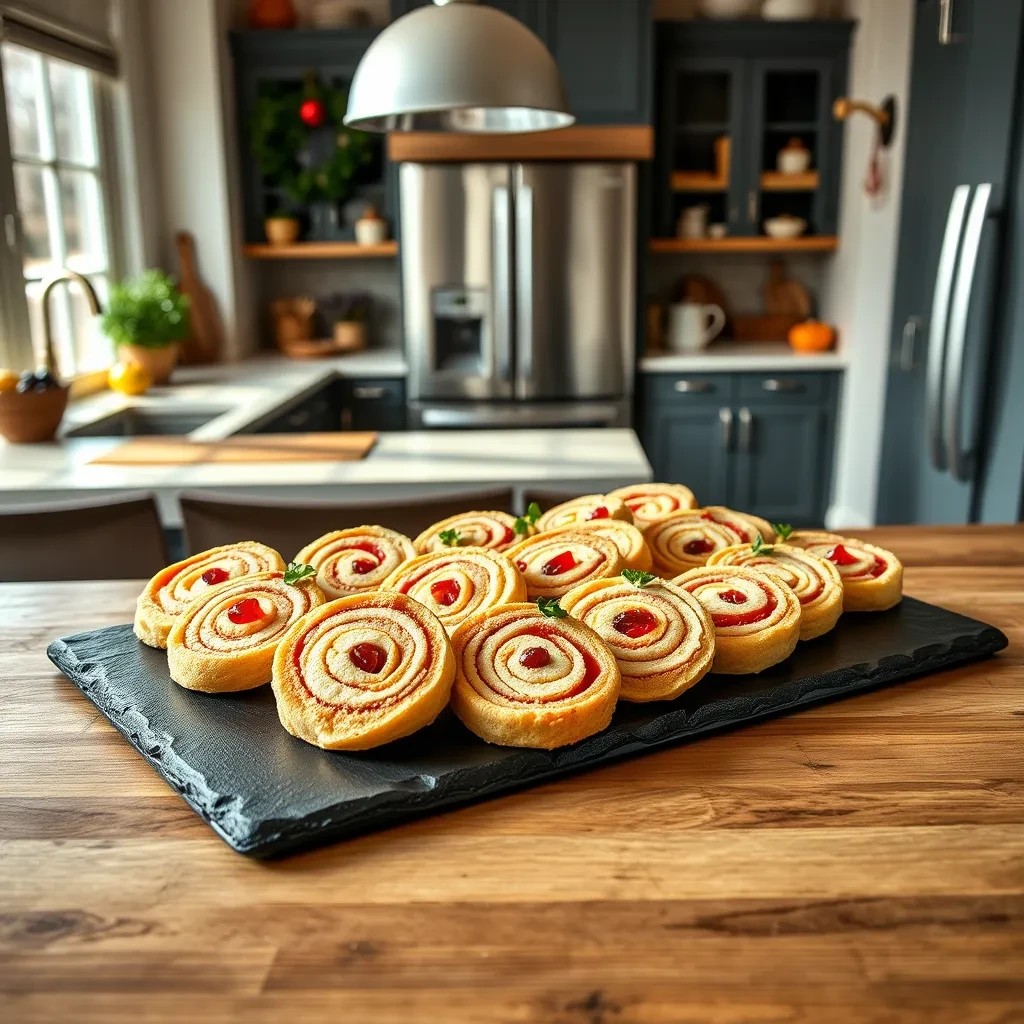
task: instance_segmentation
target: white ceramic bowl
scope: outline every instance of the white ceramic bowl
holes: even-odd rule
[[[805,149],[793,149],[783,148],[777,155],[777,169],[780,174],[803,174],[808,170],[810,163],[810,151]]]
[[[782,215],[765,220],[763,225],[766,233],[771,237],[778,239],[793,239],[802,235],[807,229],[807,222],[802,218],[786,215]]]

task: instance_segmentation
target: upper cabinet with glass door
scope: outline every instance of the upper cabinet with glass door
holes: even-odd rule
[[[714,233],[728,238],[764,236],[764,220],[786,213],[807,222],[806,236],[823,239],[836,232],[842,129],[831,116],[832,101],[845,91],[852,22],[835,20],[804,22],[660,22],[657,31],[657,139],[654,236],[664,239],[690,239],[708,246],[707,225],[720,225]]]

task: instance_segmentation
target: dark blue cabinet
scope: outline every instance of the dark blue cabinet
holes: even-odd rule
[[[723,504],[749,510],[772,521],[819,526],[824,520],[830,490],[839,374],[801,372],[784,374],[656,374],[640,378],[641,437],[657,479],[687,484],[702,504]]]
[[[562,76],[570,107],[580,124],[648,124],[652,119],[653,18],[651,0],[487,0],[481,1],[522,21],[543,40],[554,56]],[[392,0],[392,16],[397,17],[431,0]]]
[[[837,226],[842,128],[831,117],[832,102],[845,93],[852,22],[832,20],[799,22],[741,21],[659,23],[656,38],[657,126],[655,235],[672,236],[681,209],[704,202],[710,207],[709,220],[726,224],[730,235],[762,235],[764,219],[785,212],[807,219],[810,234],[834,234]],[[786,180],[775,174],[777,154],[792,139],[798,139],[811,153],[811,174]],[[729,159],[722,160],[719,145],[728,139]]]

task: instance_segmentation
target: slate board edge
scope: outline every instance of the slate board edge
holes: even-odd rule
[[[986,626],[982,631],[947,642],[919,647],[910,654],[880,659],[867,673],[868,663],[846,667],[833,685],[806,687],[799,680],[779,688],[755,712],[730,717],[729,707],[739,702],[730,700],[708,703],[688,720],[685,711],[669,712],[633,731],[619,729],[605,734],[603,748],[595,751],[594,742],[601,743],[601,735],[577,746],[550,752],[526,750],[505,765],[504,775],[483,786],[476,780],[478,767],[453,772],[438,784],[432,776],[417,776],[423,787],[417,792],[393,791],[363,800],[331,805],[304,819],[267,819],[255,825],[243,812],[241,799],[218,793],[173,750],[173,737],[153,729],[148,721],[132,707],[115,708],[105,685],[103,666],[83,663],[63,639],[52,641],[47,652],[52,662],[67,675],[198,814],[237,852],[264,858],[361,834],[519,789],[580,770],[780,715],[789,712],[961,665],[995,654],[1007,645],[1007,637],[994,627]]]

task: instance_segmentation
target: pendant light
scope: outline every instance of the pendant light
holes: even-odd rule
[[[433,5],[421,7],[397,19],[376,37],[357,66],[350,89],[345,124],[367,131],[433,131],[498,133],[538,131],[566,127],[576,120],[567,108],[563,85],[554,59],[538,37],[514,17],[471,0],[434,0]]]

